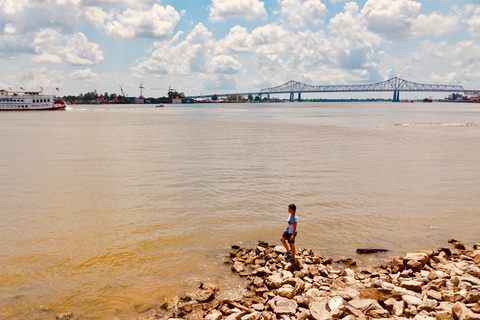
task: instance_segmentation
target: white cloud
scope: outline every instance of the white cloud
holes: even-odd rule
[[[240,63],[231,56],[221,55],[217,56],[216,56],[211,59],[212,68],[212,72],[214,73],[227,74],[234,74],[238,72],[241,68],[242,67],[241,63]]]
[[[81,0],[83,6],[101,7],[118,8],[122,8],[139,9],[148,10],[150,8],[161,1],[155,0],[140,0],[142,1],[136,0]],[[56,0],[59,1],[70,1],[68,0]],[[80,1],[78,0],[71,0],[74,1]]]
[[[344,12],[338,13],[335,17],[331,19],[328,25],[328,29],[339,36],[338,38],[343,40],[347,39],[351,41],[356,41],[360,43],[368,43],[377,44],[381,43],[381,38],[366,27],[365,22],[362,15],[360,14],[358,5],[354,2],[345,3]]]
[[[13,34],[17,33],[17,28],[14,24],[10,23],[6,23],[8,24],[5,24],[4,28],[4,32],[7,34]]]
[[[270,54],[286,54],[295,52],[298,45],[298,39],[295,34],[295,33],[281,25],[273,24],[269,24],[254,29],[250,34],[245,27],[237,26],[233,27],[225,38],[220,40],[217,47],[220,52],[225,54],[227,53],[244,52]]]
[[[32,0],[41,4],[48,3],[51,7],[52,5],[63,6],[88,7],[109,8],[119,8],[142,9],[146,9],[150,8],[159,1],[155,0],[140,0],[142,1],[134,0]]]
[[[99,78],[98,75],[89,68],[85,68],[87,69],[80,70],[76,70],[72,72],[69,74],[69,78],[75,79],[86,80],[95,80]]]
[[[260,18],[266,18],[267,14],[264,7],[264,3],[262,1],[254,0],[213,0],[210,9],[210,20],[215,21],[222,21],[231,18],[253,19]]]
[[[429,15],[419,15],[417,20],[413,21],[412,25],[413,33],[418,36],[423,35],[439,37],[448,32],[457,31],[460,27],[459,20],[460,16],[456,14],[452,14],[447,16],[434,12]]]
[[[59,81],[63,77],[56,72],[45,67],[41,66],[36,66],[36,67],[29,69],[25,72],[20,74],[17,79],[16,83],[17,82],[19,86],[23,86],[25,88],[38,88],[43,87],[45,92],[51,92],[48,88],[54,83],[59,83]]]
[[[412,37],[412,25],[419,15],[421,4],[418,2],[410,0],[368,0],[362,10],[366,25],[369,30],[380,35],[387,40],[400,40]]]
[[[115,19],[108,22],[105,27],[107,34],[114,38],[136,38],[140,37],[149,38],[166,38],[172,33],[175,26],[180,19],[180,15],[173,7],[169,5],[165,7],[156,4],[149,10],[140,10],[126,9],[123,13],[115,15]]]
[[[188,74],[192,72],[207,72],[209,62],[212,55],[211,51],[214,46],[214,41],[212,33],[206,29],[202,23],[199,23],[183,41],[175,45],[170,42],[164,41],[155,43],[157,48],[152,53],[150,57],[141,61],[132,69],[135,74],[140,76],[145,73],[162,74]]]
[[[386,55],[383,55],[379,66],[380,73],[385,77],[394,75],[409,80],[422,83],[457,84],[462,85],[467,89],[477,88],[480,81],[480,75],[477,71],[480,67],[480,46],[473,41],[462,41],[458,42],[453,46],[446,41],[442,41],[434,42],[430,40],[421,41],[420,47],[416,50],[412,52],[404,58],[398,58]]]
[[[42,29],[36,34],[32,44],[34,48],[36,55],[32,58],[35,62],[40,63],[49,63],[58,64],[62,62],[62,60],[57,54],[57,44],[65,39],[58,31],[49,28],[47,29]]]
[[[1,1],[0,2],[0,12],[2,12],[6,14],[7,15],[13,15],[17,14],[22,11],[27,6],[28,2],[29,1],[23,0],[3,0]]]
[[[102,8],[96,7],[85,7],[81,14],[81,19],[94,26],[98,29],[102,28],[104,26],[105,22],[111,19],[113,19],[113,14],[103,11]]]
[[[287,27],[293,29],[297,29],[304,28],[311,24],[316,26],[324,22],[326,7],[320,0],[278,0],[281,7],[281,13]]]
[[[29,53],[35,52],[31,45],[31,37],[19,37],[18,35],[10,34],[6,33],[6,34],[0,36],[0,56],[9,57],[14,57],[22,54]]]
[[[59,51],[64,54],[67,62],[74,65],[95,65],[99,63],[104,60],[103,53],[101,49],[100,51],[99,45],[88,41],[87,37],[82,33],[78,33],[74,35],[69,37],[66,47],[65,47]]]
[[[464,21],[468,24],[469,28],[469,32],[472,36],[476,37],[480,37],[480,6],[478,6],[469,5],[465,7],[467,8],[466,9],[471,15]]]
[[[229,75],[237,73],[242,69],[242,64],[231,55],[217,54],[212,51],[217,46],[213,35],[204,25],[200,23],[186,36],[185,40],[177,44],[172,41],[168,42],[164,41],[156,43],[156,49],[152,52],[150,57],[139,62],[132,70],[137,76],[142,77],[147,74],[187,75],[192,73],[201,74],[216,74]]]
[[[41,29],[36,35],[33,41],[33,45],[36,49],[36,51],[39,51],[41,47],[42,46],[46,45],[50,45],[58,41],[63,38],[61,34],[56,30],[49,28],[45,29]]]
[[[33,57],[34,62],[41,63],[41,64],[45,63],[60,64],[62,61],[60,57],[56,55],[47,53],[43,53],[41,54]]]

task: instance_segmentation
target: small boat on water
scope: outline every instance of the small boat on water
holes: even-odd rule
[[[62,100],[55,100],[54,95],[45,95],[41,94],[43,90],[39,91],[14,91],[0,90],[0,111],[13,111],[56,110],[64,110],[66,107],[66,103]]]
[[[165,106],[162,104],[158,105],[157,104],[156,108],[162,108]]]
[[[434,101],[430,98],[426,98],[422,101],[425,103],[430,103]]]

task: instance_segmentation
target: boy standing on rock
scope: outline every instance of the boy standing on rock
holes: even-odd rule
[[[298,218],[296,214],[296,208],[295,204],[290,204],[288,207],[288,211],[290,215],[287,221],[288,225],[281,239],[280,239],[285,248],[287,252],[287,258],[290,254],[290,258],[285,261],[290,262],[295,262],[295,238],[297,234],[297,224]],[[287,240],[290,245],[290,251],[288,247]]]

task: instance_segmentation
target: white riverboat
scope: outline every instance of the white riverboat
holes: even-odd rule
[[[55,100],[54,95],[43,95],[41,91],[12,91],[0,90],[0,111],[20,111],[43,110],[64,110],[66,107],[66,103],[62,100]]]

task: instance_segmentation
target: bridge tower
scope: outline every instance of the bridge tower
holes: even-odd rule
[[[393,102],[399,102],[400,100],[399,95],[399,91],[397,90],[395,90],[393,96]]]

